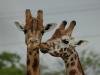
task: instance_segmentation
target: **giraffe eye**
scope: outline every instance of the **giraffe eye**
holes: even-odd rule
[[[62,40],[63,43],[68,44],[70,42],[68,41],[64,39],[65,40]]]

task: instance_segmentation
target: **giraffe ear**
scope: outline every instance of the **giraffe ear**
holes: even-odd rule
[[[24,31],[24,27],[17,21],[14,22],[16,26],[19,30]]]
[[[50,23],[45,26],[45,30],[46,32],[51,31],[58,25],[55,23]]]
[[[86,40],[80,40],[76,42],[75,41],[75,46],[85,45],[89,42]]]

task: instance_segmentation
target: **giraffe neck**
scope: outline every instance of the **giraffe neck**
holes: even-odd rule
[[[73,54],[69,57],[64,57],[63,59],[65,63],[65,67],[66,75],[85,75],[82,68],[79,58],[77,53],[75,54]]]
[[[60,48],[60,46],[57,50],[55,47],[56,45],[51,42],[52,43],[42,43],[40,47],[42,48],[40,50],[44,53],[48,53],[53,56],[57,57],[61,57],[65,63],[66,73],[66,75],[85,75],[83,71],[82,67],[80,63],[79,57],[77,51],[76,52],[75,47],[71,46],[70,45],[64,48]]]
[[[32,49],[34,48],[31,47],[27,48],[27,75],[39,75],[40,70],[39,67],[39,49],[38,48]]]

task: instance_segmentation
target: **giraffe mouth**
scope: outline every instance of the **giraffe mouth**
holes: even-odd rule
[[[42,48],[39,50],[43,53],[48,53],[48,49],[44,48],[46,49]]]

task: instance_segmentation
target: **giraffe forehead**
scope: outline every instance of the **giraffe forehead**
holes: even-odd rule
[[[69,39],[70,37],[66,35],[62,36],[62,39]]]
[[[63,38],[60,39],[65,40],[66,40],[70,42],[74,42],[75,38],[70,36],[65,36],[67,35],[61,37]]]

